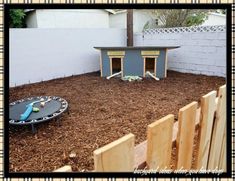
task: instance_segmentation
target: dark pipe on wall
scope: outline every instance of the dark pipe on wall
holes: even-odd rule
[[[127,9],[127,46],[133,46],[133,9]]]

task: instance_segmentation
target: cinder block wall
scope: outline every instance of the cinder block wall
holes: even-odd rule
[[[182,46],[178,49],[173,50],[169,50],[168,59],[168,69],[177,71],[181,72],[185,72],[197,74],[212,75],[226,77],[226,31],[219,31],[217,32],[186,32],[164,33],[158,33],[136,34],[135,37],[135,46],[142,46],[173,45],[178,45]]]

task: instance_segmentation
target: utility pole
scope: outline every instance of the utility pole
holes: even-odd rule
[[[133,46],[133,9],[127,9],[127,46]]]

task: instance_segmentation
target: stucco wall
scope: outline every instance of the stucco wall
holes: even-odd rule
[[[46,9],[42,9],[40,10],[36,10],[36,13],[32,13],[32,12],[29,14],[31,18],[29,18],[26,22],[28,27],[35,28],[108,28],[109,26],[109,16],[107,12],[103,10],[96,10],[82,9],[78,10],[74,9],[74,10],[70,9],[66,10],[67,9],[56,9],[58,10],[52,9],[54,10]],[[35,26],[35,22],[34,24],[35,18],[37,22],[36,27]]]
[[[97,46],[126,46],[126,38],[125,30],[115,29],[10,29],[10,70],[10,86],[20,85],[30,83],[61,77],[96,71],[100,70],[99,63],[99,52],[92,47]]]
[[[208,19],[206,20],[205,21],[202,25],[204,26],[219,25],[226,25],[226,17],[225,15],[215,14],[212,13],[208,15]]]
[[[126,29],[127,25],[126,27],[127,20],[126,22],[126,13],[119,13],[121,14],[116,14],[114,15],[110,14],[109,20],[109,24],[110,28],[122,28]]]
[[[38,27],[37,22],[37,18],[36,11],[32,11],[31,13],[30,11],[26,17],[26,22],[27,28],[37,28]]]
[[[143,30],[144,25],[153,18],[151,14],[150,15],[150,11],[148,12],[145,10],[134,10],[133,13],[133,22],[134,20],[133,27],[133,32],[137,33],[138,32],[142,32]],[[109,23],[110,28],[126,28],[127,26],[126,17],[127,15],[125,11],[124,13],[116,14],[110,14]]]
[[[198,74],[213,75],[221,76],[226,77],[226,32],[177,32],[173,33],[161,33],[145,34],[144,36],[141,34],[136,34],[134,40],[135,38],[135,46],[143,46],[147,45],[151,46],[166,45],[180,45],[181,47],[177,49],[168,51],[168,69],[177,71],[181,72],[185,72]]]

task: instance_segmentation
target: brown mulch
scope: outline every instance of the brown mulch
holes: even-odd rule
[[[31,127],[9,127],[9,162],[10,172],[49,172],[65,165],[72,165],[73,171],[85,171],[93,169],[93,151],[129,133],[133,133],[136,137],[136,145],[146,139],[146,128],[148,124],[169,114],[174,114],[177,118],[178,110],[193,101],[199,101],[200,97],[213,90],[217,90],[221,85],[225,84],[225,79],[220,77],[189,74],[169,71],[168,77],[162,80],[158,81],[151,79],[145,79],[139,82],[124,82],[118,78],[114,78],[109,80],[99,77],[99,73],[93,73],[52,80],[13,88],[10,88],[10,103],[19,99],[33,96],[48,95],[61,96],[69,102],[70,111],[70,115],[64,114],[59,127],[55,121],[46,122],[36,126],[37,133],[32,135]],[[77,155],[73,158],[68,157],[71,152]]]

